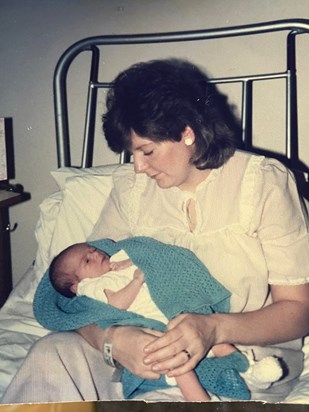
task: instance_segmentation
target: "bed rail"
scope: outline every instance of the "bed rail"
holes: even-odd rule
[[[242,86],[242,105],[241,110],[242,132],[242,139],[244,147],[248,150],[253,150],[252,137],[252,86],[254,82],[271,79],[283,78],[286,82],[286,151],[284,159],[290,168],[305,175],[305,178],[308,182],[308,167],[299,161],[298,144],[297,91],[296,58],[296,36],[309,32],[309,20],[301,19],[290,19],[247,25],[223,28],[188,31],[145,34],[117,35],[109,35],[90,37],[79,41],[68,48],[59,60],[54,73],[54,101],[56,132],[58,167],[71,166],[69,121],[68,116],[67,84],[67,75],[70,65],[77,55],[85,51],[91,51],[92,56],[88,87],[88,93],[81,167],[88,167],[92,166],[97,98],[97,92],[99,88],[109,88],[111,83],[99,82],[98,78],[100,59],[99,46],[178,42],[193,41],[252,35],[282,31],[286,31],[286,68],[285,72],[233,77],[227,77],[210,80],[216,83],[231,83],[240,82]],[[124,153],[121,157],[121,162],[129,161],[128,155]]]

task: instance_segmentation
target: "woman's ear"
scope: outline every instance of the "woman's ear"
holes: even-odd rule
[[[183,140],[185,145],[187,146],[191,146],[195,141],[195,136],[194,132],[190,126],[186,126],[185,130],[182,133],[182,140]]]

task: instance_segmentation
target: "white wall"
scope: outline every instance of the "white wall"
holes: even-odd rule
[[[57,167],[54,133],[52,78],[55,65],[60,55],[69,45],[85,37],[102,34],[113,34],[174,31],[228,26],[290,18],[309,18],[309,4],[307,0],[122,0],[0,0],[0,116],[13,117],[15,150],[16,182],[22,183],[27,191],[31,191],[32,201],[10,208],[11,222],[18,222],[19,227],[12,235],[12,248],[14,280],[15,284],[35,257],[36,245],[34,230],[39,213],[38,206],[45,196],[56,190],[49,172]],[[227,66],[231,74],[237,73],[238,69],[244,62],[249,72],[253,66],[269,66],[270,70],[285,63],[275,40],[266,38],[255,51],[252,44],[241,39],[240,49],[249,53],[249,57],[244,59],[233,41],[229,40],[227,46],[211,44],[201,58],[201,50],[192,46],[176,53],[199,62],[203,61],[212,75],[219,76]],[[145,47],[132,50],[129,57],[123,50],[119,56],[114,49],[107,52],[106,64],[112,76],[134,61],[175,54],[172,45],[163,53],[163,45],[153,48]],[[271,136],[281,133],[281,128],[269,114],[269,110],[266,105],[264,111],[259,113],[257,132],[261,137],[261,144]],[[301,145],[304,162],[309,163],[309,146],[306,132],[309,126],[307,113],[302,108],[300,125]],[[309,37],[300,40],[300,75],[309,72]],[[78,110],[81,103],[77,90],[72,111],[74,133],[78,134],[80,127]],[[304,108],[309,98],[309,85],[305,82],[300,91],[300,99]],[[115,157],[104,155],[96,161],[102,163],[114,162]],[[272,95],[267,100],[262,89],[260,98],[273,107]],[[81,69],[77,66],[73,70],[72,77],[78,76]],[[237,100],[237,92],[232,92],[233,99]],[[86,63],[81,60],[81,68]],[[108,66],[109,61],[114,62]]]

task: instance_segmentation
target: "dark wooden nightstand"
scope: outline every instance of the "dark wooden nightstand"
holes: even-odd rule
[[[8,296],[12,289],[12,272],[11,253],[10,234],[16,227],[11,228],[9,217],[9,208],[14,205],[21,203],[30,199],[30,193],[25,192],[19,193],[4,190],[0,190],[0,307],[4,304]]]

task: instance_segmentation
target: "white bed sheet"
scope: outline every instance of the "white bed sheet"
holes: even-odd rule
[[[31,346],[35,341],[49,332],[35,321],[32,309],[32,303],[35,290],[40,279],[47,268],[53,256],[70,244],[85,240],[90,234],[99,216],[103,205],[110,192],[112,185],[111,174],[116,165],[97,168],[83,170],[71,168],[60,169],[52,173],[59,187],[59,192],[53,194],[42,202],[40,216],[35,233],[38,243],[38,248],[35,265],[28,268],[21,280],[14,289],[0,312],[0,399],[11,380],[22,363]],[[286,403],[309,404],[309,336],[304,347],[305,361],[305,367],[298,384],[286,399]],[[151,393],[149,400],[154,401],[158,400],[171,401],[178,400],[173,392],[165,393],[162,399],[162,393]],[[133,165],[124,165],[123,168],[131,168]],[[87,209],[87,216],[84,215]]]
[[[22,279],[14,289],[7,301],[0,311],[0,400],[6,388],[21,365],[30,348],[35,341],[42,336],[46,335],[49,331],[45,329],[37,323],[33,315],[31,294],[33,298],[32,286],[35,281],[34,267],[30,267],[26,272]]]

